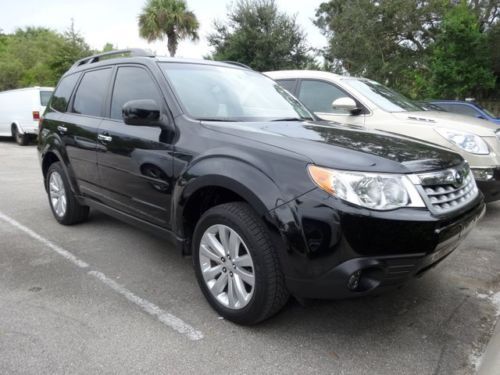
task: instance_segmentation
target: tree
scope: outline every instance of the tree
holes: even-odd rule
[[[118,49],[111,43],[107,42],[104,46],[101,52],[108,52]]]
[[[91,50],[89,46],[79,32],[75,28],[73,18],[69,27],[62,36],[62,42],[56,54],[52,55],[49,63],[50,67],[59,78],[63,74],[78,60],[93,54],[95,51]]]
[[[484,45],[483,37],[494,32],[498,24],[500,3],[496,0],[369,0],[330,0],[321,4],[316,13],[315,23],[330,40],[325,51],[325,59],[339,71],[368,77],[386,84],[414,98],[431,96],[442,97],[449,95],[443,80],[447,79],[454,80],[453,76],[457,71],[443,71],[447,69],[457,69],[463,65],[459,60],[469,51],[475,51],[479,56],[470,56],[465,59],[470,63],[474,59],[475,74],[460,79],[469,79],[472,85],[475,78],[483,77],[486,88],[492,87],[483,72],[497,65],[495,61],[487,63],[484,55],[489,51],[487,47],[480,51],[476,44]],[[469,27],[466,35],[454,32],[449,28],[445,30],[445,19],[450,12],[457,12],[457,8],[461,9],[460,14],[468,19]],[[444,40],[458,40],[462,37],[462,45],[456,44],[454,52],[446,46]],[[460,95],[467,91],[478,92],[479,88],[469,85]],[[489,36],[490,45],[495,45],[494,39]],[[476,25],[471,29],[472,21]]]
[[[81,36],[75,30],[72,25],[65,33],[61,34],[49,29],[37,27],[31,27],[16,30],[14,34],[6,34],[0,35],[0,91],[8,89],[37,85],[42,86],[54,86],[65,71],[78,59],[92,54],[92,52]]]
[[[175,56],[177,49],[180,40],[188,38],[194,41],[199,39],[198,33],[199,23],[194,13],[188,10],[185,0],[147,0],[146,4],[139,16],[139,32],[140,36],[150,42],[157,40],[163,40],[166,36],[168,50],[171,56]]]
[[[208,36],[209,45],[215,48],[212,58],[216,60],[228,60],[241,62],[259,71],[291,68],[304,69],[313,62],[313,57],[308,54],[311,50],[306,43],[306,35],[296,21],[296,16],[291,17],[279,11],[274,0],[240,0],[228,11],[226,23],[214,22],[215,31]]]
[[[431,84],[431,93],[435,96],[442,96],[452,98],[462,99],[468,96],[476,96],[485,90],[492,89],[495,85],[495,78],[491,68],[491,52],[489,48],[488,36],[480,31],[480,23],[465,1],[461,1],[458,5],[452,8],[444,17],[441,31],[432,49],[432,54],[430,58],[430,69],[432,73]]]
[[[394,0],[390,1],[360,0],[331,0],[321,4],[316,13],[315,23],[327,37],[329,42],[325,52],[325,59],[337,65],[337,70],[346,71],[354,75],[366,76],[397,88],[409,94],[415,89],[415,73],[427,70],[424,62],[428,46],[433,43],[439,30],[440,22],[449,0]]]

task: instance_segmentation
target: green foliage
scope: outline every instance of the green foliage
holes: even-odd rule
[[[105,44],[102,50],[102,52],[109,52],[114,50],[118,50],[117,49],[113,44],[108,42],[108,43]]]
[[[490,48],[485,46],[484,37],[498,26],[499,5],[498,0],[472,0],[460,2],[445,0],[331,0],[321,4],[317,11],[315,23],[327,37],[329,42],[325,52],[325,58],[337,72],[364,76],[384,83],[414,98],[419,98],[432,96],[437,97],[485,95],[491,86],[491,71],[497,60],[485,57],[491,51],[498,50],[498,39],[494,42],[490,39]],[[450,24],[452,18],[457,20],[451,23],[461,23],[457,18],[462,18],[469,26],[460,31]],[[446,42],[456,42],[453,47],[447,47]],[[457,78],[460,82],[460,89],[455,87]],[[464,70],[467,63],[471,69]],[[449,90],[454,85],[455,89]]]
[[[208,36],[209,45],[215,48],[212,58],[216,60],[227,60],[236,61],[246,64],[259,71],[293,68],[303,69],[314,64],[314,60],[309,53],[310,49],[306,42],[306,35],[296,21],[296,17],[290,17],[279,11],[274,0],[240,0],[232,8],[227,15],[227,23],[214,22],[215,31]]]
[[[470,10],[466,3],[463,1],[451,9],[445,16],[442,23],[441,31],[432,47],[432,51],[430,59],[431,81],[431,95],[462,99],[471,95],[477,95],[480,91],[493,88],[495,84],[495,78],[491,70],[491,52],[488,47],[488,36],[480,31],[480,26],[477,18]]]
[[[146,39],[150,42],[167,38],[167,46],[171,56],[175,56],[179,41],[188,38],[192,40],[198,40],[198,35],[199,23],[194,13],[188,10],[185,0],[147,0],[146,4],[139,16],[139,33],[141,37]]]
[[[326,59],[333,62],[341,70],[346,71],[354,75],[363,75],[410,93],[413,89],[415,73],[427,69],[423,63],[427,48],[434,40],[439,28],[439,21],[445,10],[448,0],[396,0],[388,1],[360,0],[332,0],[321,4],[317,11],[315,23],[330,40],[326,52]]]
[[[52,30],[38,27],[28,27],[24,29],[19,29],[13,34],[0,35],[0,91],[22,87],[38,85],[43,86],[54,86],[65,71],[78,59],[93,53],[83,39],[74,29],[73,25],[63,35]]]

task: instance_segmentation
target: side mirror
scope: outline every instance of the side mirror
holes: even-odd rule
[[[147,126],[160,126],[160,107],[154,100],[148,99],[143,100],[133,100],[125,103],[122,109],[122,116],[124,121],[126,125]]]
[[[338,109],[345,110],[352,113],[353,112],[359,109],[356,103],[352,98],[348,97],[342,97],[337,99],[332,102],[332,108],[334,109]]]

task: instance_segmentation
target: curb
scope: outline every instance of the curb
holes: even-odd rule
[[[498,319],[495,329],[491,338],[483,355],[481,363],[477,375],[496,375],[500,374],[500,319]]]

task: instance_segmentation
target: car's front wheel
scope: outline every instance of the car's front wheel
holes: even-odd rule
[[[55,162],[49,167],[46,179],[48,196],[51,209],[57,221],[62,224],[67,225],[72,225],[83,221],[88,218],[89,211],[89,207],[80,204],[77,200],[75,195],[71,189],[65,172],[60,162]]]
[[[255,324],[270,317],[281,309],[288,299],[289,294],[286,288],[276,251],[270,239],[268,231],[264,224],[248,204],[238,202],[219,205],[210,209],[203,214],[196,226],[193,241],[193,259],[196,275],[201,288],[210,305],[224,318],[240,324]]]

